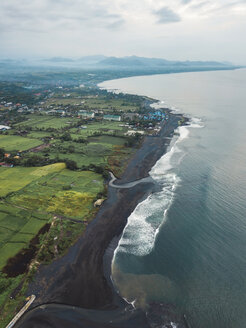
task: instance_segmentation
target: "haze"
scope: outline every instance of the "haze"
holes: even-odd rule
[[[103,54],[109,56],[125,56],[134,55],[150,57],[158,57],[173,60],[207,60],[228,61],[242,65],[246,64],[245,56],[246,44],[245,40],[246,28],[246,0],[216,0],[212,1],[202,0],[119,0],[113,1],[107,0],[0,0],[0,30],[1,58],[23,58],[56,56],[77,57],[96,54]]]

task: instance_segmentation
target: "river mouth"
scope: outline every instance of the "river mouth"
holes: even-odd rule
[[[140,310],[133,309],[131,306],[125,306],[124,309],[120,308],[115,310],[105,311],[88,310],[59,304],[45,304],[29,311],[19,320],[15,326],[17,328],[25,327],[26,328],[69,328],[137,328],[186,328],[184,319],[175,315],[175,309],[170,304],[168,305],[154,303],[149,305],[149,309],[147,313]],[[162,324],[165,322],[170,322],[166,324]]]

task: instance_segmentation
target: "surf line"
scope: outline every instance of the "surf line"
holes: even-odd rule
[[[109,185],[110,187],[122,189],[131,188],[137,185],[138,184],[143,183],[147,183],[151,182],[154,183],[154,182],[153,178],[149,176],[138,180],[134,181],[119,185],[118,184],[114,184],[114,181],[117,180],[117,179],[112,172],[109,172],[110,176],[111,176],[111,180],[109,181]]]

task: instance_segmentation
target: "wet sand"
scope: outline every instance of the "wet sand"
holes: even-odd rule
[[[15,327],[94,327],[150,327],[145,313],[140,310],[132,311],[132,307],[123,300],[114,289],[110,277],[112,256],[121,234],[127,222],[127,219],[139,203],[157,188],[153,182],[144,182],[127,189],[119,189],[112,187],[108,187],[108,198],[103,204],[95,218],[89,225],[85,233],[68,252],[64,257],[55,261],[49,265],[40,267],[33,283],[29,286],[28,294],[35,294],[37,298],[32,309],[27,312]],[[170,113],[168,122],[164,124],[158,136],[151,136],[145,137],[144,141],[129,163],[121,179],[115,182],[121,184],[131,182],[148,176],[150,170],[156,162],[166,151],[172,136],[182,115]],[[115,318],[114,323],[110,322],[110,318]],[[101,316],[100,321],[95,319]],[[47,304],[45,308],[41,304]]]

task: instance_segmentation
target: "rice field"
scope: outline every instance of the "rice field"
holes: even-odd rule
[[[2,148],[6,150],[6,152],[11,151],[24,151],[38,146],[42,144],[43,142],[40,140],[34,139],[27,137],[16,136],[10,135],[0,135],[0,148]]]
[[[22,127],[29,127],[41,129],[52,128],[60,129],[64,127],[66,127],[74,123],[78,122],[78,118],[56,117],[48,115],[46,115],[30,114],[26,116],[27,120],[19,123],[15,124],[15,128]]]
[[[40,167],[18,167],[8,168],[0,167],[0,197],[5,197],[10,193],[15,192],[23,188],[33,181],[38,179],[46,175],[54,172],[58,172],[62,170],[66,167],[64,163],[58,163]]]
[[[47,222],[55,215],[60,215],[71,218],[78,218],[82,220],[93,210],[93,202],[99,192],[103,191],[103,178],[98,174],[88,171],[71,171],[65,168],[65,163],[58,163],[42,167],[36,168],[13,167],[15,168],[0,168],[0,197],[4,197],[0,203],[0,270],[6,264],[8,259],[14,256],[22,249],[28,246],[30,241]]]

